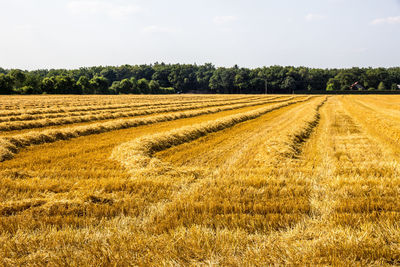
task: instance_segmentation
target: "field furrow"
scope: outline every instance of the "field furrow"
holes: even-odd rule
[[[296,258],[302,257],[315,264],[343,264],[347,265],[360,264],[386,265],[390,262],[399,262],[400,255],[397,251],[400,235],[391,235],[399,230],[398,222],[399,218],[398,199],[400,190],[399,165],[391,152],[383,147],[355,120],[347,110],[348,106],[345,98],[332,98],[322,110],[320,126],[305,150],[303,155],[304,161],[303,174],[312,176],[311,209],[311,217],[293,230],[282,234],[280,246],[287,246],[284,240],[290,236],[302,244],[302,251],[288,250],[285,257]],[[307,236],[308,240],[303,240],[303,236]]]
[[[198,174],[195,182],[188,178],[189,183],[173,193],[170,202],[162,202],[155,205],[144,220],[155,231],[169,231],[178,227],[199,225],[213,229],[241,229],[250,233],[259,232],[267,232],[286,228],[294,225],[308,215],[310,209],[308,200],[310,191],[307,181],[292,177],[288,178],[279,173],[279,166],[273,167],[272,163],[277,161],[281,163],[291,161],[292,157],[282,152],[276,153],[281,148],[291,150],[293,138],[315,120],[310,115],[310,120],[303,118],[304,114],[316,112],[319,106],[323,103],[323,99],[315,99],[306,105],[300,104],[277,110],[259,118],[219,132],[208,135],[193,142],[184,144],[156,154],[158,158],[173,165],[173,169],[184,173],[188,172],[190,178],[194,172]],[[271,140],[276,130],[281,131],[281,139]],[[131,161],[125,166],[137,166],[139,159]],[[148,165],[152,168],[157,165],[155,161]],[[161,165],[165,169],[171,168],[169,165],[165,166]],[[242,140],[246,140],[246,146],[243,146]],[[216,157],[217,152],[222,157]],[[272,159],[265,162],[265,158]],[[130,157],[135,158],[134,153]],[[278,174],[273,177],[272,173]],[[207,161],[198,161],[202,159]]]
[[[373,105],[366,101],[360,102],[352,98],[348,98],[346,101],[346,108],[355,119],[372,135],[374,139],[379,140],[386,148],[391,150],[395,154],[397,159],[400,159],[400,126],[399,111],[395,109],[388,109],[384,108],[381,110],[377,104]],[[380,105],[385,106],[385,102]]]

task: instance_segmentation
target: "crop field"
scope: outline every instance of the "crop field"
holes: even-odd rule
[[[205,265],[238,266],[292,265],[400,265],[400,96],[353,95],[339,96],[272,95],[192,95],[128,96],[0,96],[0,266],[194,266]]]

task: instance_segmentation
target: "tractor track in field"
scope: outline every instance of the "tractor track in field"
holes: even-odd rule
[[[393,164],[393,159],[391,152],[383,148],[376,138],[373,138],[359,121],[355,120],[347,109],[353,106],[339,98],[331,98],[321,110],[320,123],[311,136],[301,156],[302,163],[299,167],[303,173],[303,177],[313,177],[310,181],[312,189],[310,196],[311,210],[309,217],[288,231],[280,233],[279,242],[294,236],[299,237],[298,242],[302,244],[302,249],[298,250],[292,249],[285,251],[284,258],[294,258],[303,257],[313,264],[350,264],[356,257],[358,264],[364,264],[366,259],[377,264],[387,264],[385,257],[396,259],[400,256],[390,250],[388,244],[381,244],[379,250],[376,245],[381,237],[370,237],[370,223],[379,218],[387,223],[388,231],[400,216],[400,210],[393,209],[392,200],[399,186],[397,182],[400,168],[398,164]],[[342,256],[339,258],[330,258],[329,251]],[[318,261],[311,262],[315,257],[316,252],[318,256]],[[369,201],[371,197],[376,200],[375,204]],[[344,244],[348,244],[348,248],[340,247]],[[357,238],[351,235],[359,233]],[[369,196],[373,191],[376,196]],[[302,240],[305,235],[308,239]],[[350,227],[354,233],[349,232]],[[385,183],[383,179],[388,179]]]
[[[234,163],[238,158],[232,161],[230,157],[225,164],[230,164],[219,166],[216,171],[212,165],[206,165],[214,171],[208,171],[201,169],[201,164],[196,163],[195,166],[181,166],[177,169],[169,163],[162,162],[155,158],[143,161],[142,156],[138,156],[133,148],[126,148],[126,155],[117,158],[129,169],[134,170],[132,176],[140,175],[139,176],[151,177],[155,174],[163,173],[163,175],[172,171],[172,173],[179,172],[181,176],[186,176],[185,182],[178,186],[176,191],[169,198],[153,204],[149,206],[141,216],[141,226],[145,228],[151,228],[151,231],[159,232],[158,226],[157,222],[161,221],[166,211],[177,202],[195,193],[208,184],[212,184],[216,180],[221,179],[219,170],[224,169],[231,169],[235,168]],[[282,113],[279,108],[276,112],[281,115],[276,117],[271,113],[271,120],[278,121],[282,128],[292,124],[295,119],[295,117],[282,124],[281,116],[291,117],[285,113],[296,114],[295,110],[298,111],[307,106],[302,103],[297,103],[299,104],[281,108],[287,111]],[[254,142],[261,138],[265,138],[265,131],[272,129],[274,124],[270,126],[266,125],[260,131],[257,127],[252,130],[256,133],[251,136],[251,132],[242,131],[241,134],[249,135],[250,139],[245,137],[247,144]],[[314,114],[312,119],[318,118],[318,112],[320,107],[327,101],[325,100],[315,107],[316,116]],[[316,122],[308,121],[304,124],[308,132],[312,131],[308,125],[312,125],[316,126]],[[239,141],[238,146],[234,149],[240,156],[243,143]],[[139,140],[135,143],[147,148],[152,147],[147,145]],[[184,144],[190,146],[190,139],[184,139]],[[132,157],[137,159],[125,161],[122,159],[128,157]],[[245,150],[253,146],[250,145],[243,148]],[[225,130],[221,129],[222,132],[231,130],[229,128]],[[162,150],[158,145],[156,150]],[[114,151],[117,155],[121,151]],[[148,165],[150,169],[147,172],[146,170]],[[250,122],[244,122],[254,125]],[[207,139],[209,137],[200,137]],[[210,136],[214,135],[211,132]],[[302,139],[305,143],[305,138]]]

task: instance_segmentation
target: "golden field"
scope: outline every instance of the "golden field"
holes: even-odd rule
[[[203,265],[236,266],[295,265],[400,265],[400,96],[394,96],[208,95],[171,95],[167,96],[0,96],[0,266],[196,266]]]

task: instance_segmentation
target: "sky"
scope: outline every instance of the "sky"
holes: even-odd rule
[[[328,68],[367,67],[385,67],[400,66],[400,0],[217,0],[11,0],[0,0],[0,67],[7,68],[33,69],[52,68],[73,68],[102,65],[149,64],[157,62],[174,63],[202,64],[210,62],[218,66],[230,66],[237,65],[251,68],[274,65]]]

